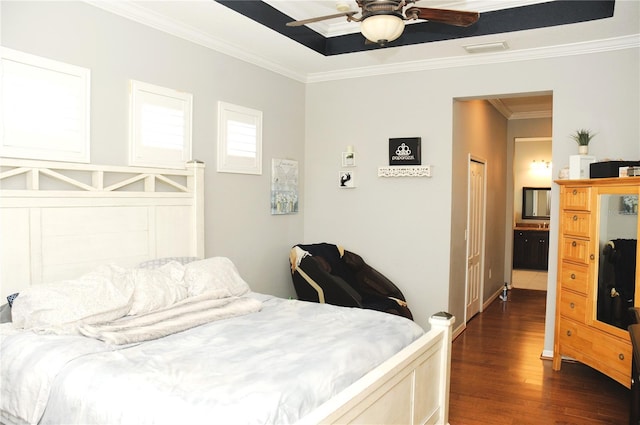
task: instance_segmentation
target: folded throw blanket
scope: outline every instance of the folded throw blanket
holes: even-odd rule
[[[159,338],[217,320],[229,318],[259,311],[262,303],[256,299],[245,297],[239,297],[217,298],[215,293],[209,292],[183,300],[164,309],[136,316],[129,316],[110,322],[94,325],[82,325],[77,329],[81,334],[113,344],[118,345],[140,342]]]

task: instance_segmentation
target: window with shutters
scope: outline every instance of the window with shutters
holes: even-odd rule
[[[88,69],[9,49],[0,46],[0,156],[6,157],[87,163],[90,162],[90,73]]]
[[[217,172],[256,174],[262,174],[262,112],[257,110],[218,101],[218,151]]]
[[[161,167],[168,168],[184,168],[186,162],[191,159],[192,94],[137,81],[131,80],[131,100],[130,104],[131,114],[129,164],[137,166]]]

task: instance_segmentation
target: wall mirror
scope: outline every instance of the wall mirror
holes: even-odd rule
[[[523,219],[550,219],[551,187],[523,187],[522,216]]]
[[[638,197],[637,193],[603,193],[598,196],[599,208],[598,238],[599,258],[598,282],[596,317],[597,320],[622,329],[626,331],[629,322],[628,309],[634,306],[636,283],[636,253],[638,229]]]

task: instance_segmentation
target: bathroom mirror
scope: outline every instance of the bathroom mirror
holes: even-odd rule
[[[550,187],[523,187],[522,219],[550,219],[550,211],[551,189]]]

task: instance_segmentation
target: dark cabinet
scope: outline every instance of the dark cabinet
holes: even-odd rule
[[[523,269],[548,270],[548,260],[549,242],[548,240],[549,232],[545,230],[514,230],[513,249],[513,269]]]

